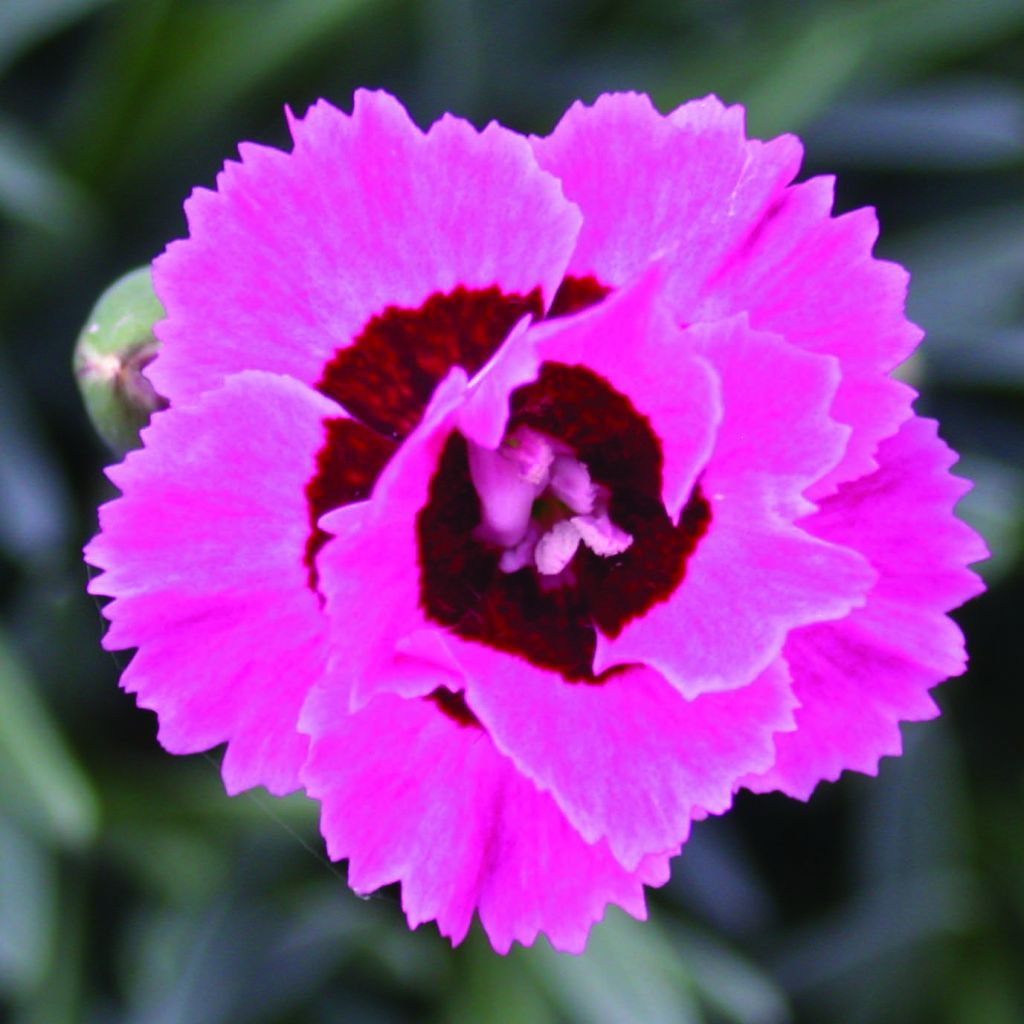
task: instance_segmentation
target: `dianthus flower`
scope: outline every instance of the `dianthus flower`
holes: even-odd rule
[[[965,667],[961,635],[945,613],[980,589],[966,564],[985,555],[980,540],[951,513],[966,484],[947,473],[954,457],[890,371],[914,349],[921,333],[903,317],[906,272],[871,256],[877,221],[868,209],[833,218],[830,178],[792,184],[802,153],[797,139],[747,140],[741,110],[708,97],[661,116],[643,95],[614,95],[571,108],[548,138],[524,138],[492,123],[482,132],[449,115],[422,133],[390,95],[358,92],[351,116],[322,101],[292,123],[292,152],[244,144],[210,191],[197,189],[186,205],[190,233],[154,261],[154,284],[166,311],[149,377],[172,407],[156,415],[141,448],[109,473],[123,495],[105,506],[87,559],[102,570],[90,589],[109,598],[107,648],[138,648],[121,682],[159,716],[161,744],[179,754],[227,744],[221,771],[230,793],[261,784],[277,795],[302,787],[319,802],[329,856],[348,859],[349,883],[361,894],[398,881],[410,924],[431,920],[456,943],[477,913],[496,950],[546,934],[557,948],[577,951],[609,902],[642,917],[645,885],[661,885],[695,818],[726,811],[739,787],[803,797],[845,769],[874,773],[881,756],[900,752],[899,722],[935,715],[928,688]]]

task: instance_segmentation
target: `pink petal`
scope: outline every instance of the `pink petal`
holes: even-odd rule
[[[879,469],[872,475],[842,486],[805,525],[817,534],[860,550],[881,574],[865,606],[839,621],[796,630],[785,645],[785,656],[792,666],[794,689],[802,707],[797,711],[797,732],[779,737],[777,762],[770,771],[746,784],[757,791],[778,789],[806,800],[819,780],[836,778],[844,768],[875,774],[880,756],[901,752],[899,721],[927,719],[938,713],[927,691],[946,677],[962,673],[966,663],[961,632],[944,613],[981,591],[980,581],[965,565],[986,557],[984,545],[974,532],[952,515],[953,506],[969,485],[947,472],[956,456],[938,439],[933,421],[913,418],[878,449]]]
[[[574,276],[593,275],[604,285],[619,287],[639,275],[652,259],[670,253],[673,266],[668,285],[674,311],[686,310],[702,283],[757,224],[799,168],[801,149],[796,138],[784,136],[768,144],[747,141],[740,107],[726,108],[714,96],[685,105],[668,117],[659,114],[646,96],[631,93],[601,96],[592,107],[574,104],[547,138],[532,140],[540,164],[561,178],[566,196],[583,210],[584,225],[568,271]]]
[[[342,507],[321,518],[321,527],[334,535],[318,557],[319,582],[326,601],[325,610],[331,623],[332,652],[326,672],[339,688],[343,679],[354,709],[378,693],[395,692],[415,696],[427,694],[439,686],[452,686],[452,672],[423,658],[424,644],[435,654],[439,648],[428,639],[438,628],[427,620],[420,606],[419,556],[415,514],[427,503],[429,487],[441,452],[464,405],[467,387],[464,371],[456,367],[439,386],[420,426],[406,439],[377,482],[371,501]],[[398,642],[409,634],[419,634],[419,648],[399,651]]]
[[[546,486],[547,480],[543,478],[537,482],[524,478],[519,465],[500,451],[472,444],[468,453],[470,472],[481,505],[481,536],[485,531],[487,542],[507,547],[516,544],[527,532],[534,502]]]
[[[658,264],[629,285],[593,309],[566,320],[539,325],[532,332],[540,360],[583,365],[597,373],[628,398],[636,410],[647,418],[663,446],[663,499],[670,516],[675,522],[711,452],[722,410],[715,373],[674,323],[661,301],[666,268]]]
[[[647,853],[674,848],[686,840],[696,806],[716,815],[729,808],[738,779],[748,772],[747,764],[770,765],[774,755],[773,733],[791,728],[793,701],[784,664],[778,660],[749,686],[723,693],[705,694],[689,702],[653,670],[638,668],[624,669],[595,684],[572,683],[512,656],[449,635],[444,642],[465,672],[467,702],[500,749],[541,789],[550,792],[574,827],[590,843],[606,838],[614,855],[626,868],[634,868]]]
[[[508,419],[508,397],[514,389],[536,379],[539,363],[534,335],[528,330],[529,320],[525,318],[518,323],[488,362],[470,381],[465,401],[460,411],[458,421],[460,432],[477,444],[495,450],[505,435]]]
[[[591,925],[602,917],[606,904],[615,903],[637,918],[645,917],[643,885],[662,885],[668,875],[667,854],[644,857],[632,872],[613,859],[606,843],[588,844],[575,832],[550,796],[540,792],[496,749],[482,729],[453,720],[431,701],[380,696],[355,715],[345,714],[335,693],[317,691],[303,718],[312,735],[310,759],[302,774],[309,794],[322,802],[321,827],[332,859],[349,858],[348,879],[355,891],[365,894],[393,882],[402,882],[402,903],[412,927],[433,919],[454,944],[463,940],[476,909],[495,950],[505,954],[515,940],[529,946],[542,931],[557,950],[582,952]]]
[[[313,385],[333,352],[352,343],[370,318],[391,306],[418,308],[430,295],[456,288],[498,286],[507,294],[526,295],[539,286],[549,303],[561,279],[581,221],[554,178],[540,171],[527,141],[493,123],[481,133],[462,120],[447,116],[422,134],[398,102],[386,94],[360,91],[349,116],[322,100],[291,127],[296,146],[290,154],[254,144],[240,146],[241,163],[227,163],[214,191],[196,190],[186,205],[190,237],[175,243],[154,263],[154,285],[169,315],[156,329],[164,345],[148,372],[158,391],[179,404],[216,385],[226,375],[244,369],[272,369]]]
[[[875,576],[861,555],[812,535],[794,523],[813,509],[802,492],[840,459],[848,432],[827,415],[838,377],[836,360],[804,353],[775,336],[751,330],[742,316],[732,320],[692,327],[684,335],[711,364],[719,376],[724,414],[700,487],[712,506],[711,524],[689,560],[685,578],[671,596],[628,624],[615,639],[599,634],[594,671],[640,662],[658,670],[687,697],[711,690],[722,690],[748,683],[779,654],[788,632],[796,626],[841,617],[860,602]]]
[[[908,275],[901,266],[873,258],[871,252],[879,231],[874,211],[866,208],[832,219],[833,179],[818,178],[787,190],[784,198],[719,273],[705,282],[702,297],[692,313],[692,319],[711,319],[746,310],[754,327],[778,333],[806,350],[836,356],[843,367],[843,376],[832,411],[837,420],[854,428],[844,459],[810,494],[814,496],[830,493],[839,482],[855,478],[874,469],[874,452],[880,440],[893,434],[909,415],[914,391],[886,375],[914,350],[923,333],[903,316]]]
[[[146,448],[132,453],[109,473],[124,495],[100,509],[101,533],[85,548],[88,561],[105,571],[91,582],[90,592],[115,598],[103,611],[112,624],[103,642],[108,649],[140,648],[122,676],[122,686],[159,715],[161,743],[172,753],[194,753],[228,741],[222,774],[231,793],[260,783],[278,794],[295,788],[308,743],[295,730],[299,709],[309,687],[320,674],[324,655],[324,619],[307,584],[303,555],[308,529],[304,489],[324,437],[323,418],[340,415],[337,406],[290,379],[255,372],[237,375],[191,408],[177,408],[158,414],[144,436]]]
[[[804,524],[817,535],[859,549],[882,575],[871,595],[945,613],[981,591],[980,579],[964,566],[988,557],[987,548],[975,532],[952,514],[956,502],[971,486],[969,482],[947,472],[958,457],[938,436],[936,421],[915,417],[907,421],[896,436],[884,442],[879,450],[880,468],[869,478],[848,485],[842,493],[823,503],[819,511]]]

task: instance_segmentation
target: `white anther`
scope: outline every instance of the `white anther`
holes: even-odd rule
[[[569,521],[574,527],[583,543],[594,553],[604,558],[620,554],[629,548],[633,542],[633,537],[611,522],[606,512],[594,515],[573,516]]]
[[[565,520],[557,523],[538,540],[534,552],[534,558],[538,571],[544,575],[555,575],[561,572],[573,558],[580,544],[581,536],[576,527],[569,521]]]

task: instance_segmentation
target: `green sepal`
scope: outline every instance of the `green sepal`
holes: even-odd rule
[[[76,343],[73,362],[75,377],[88,415],[96,431],[108,446],[120,455],[139,445],[139,433],[148,423],[152,413],[167,406],[166,400],[159,396],[143,372],[155,356],[159,345],[152,328],[164,315],[164,309],[154,293],[149,265],[127,273],[104,291],[90,313]]]

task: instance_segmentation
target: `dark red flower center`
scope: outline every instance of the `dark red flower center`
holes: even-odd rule
[[[582,367],[545,364],[537,381],[514,392],[509,427],[536,431],[571,449],[607,497],[608,517],[632,538],[629,549],[612,557],[599,557],[583,546],[571,559],[571,584],[547,585],[531,567],[510,573],[499,569],[501,550],[472,536],[480,521],[480,501],[469,472],[466,442],[457,434],[449,439],[431,486],[429,502],[417,519],[421,557],[421,601],[429,617],[465,638],[520,655],[571,680],[597,682],[591,669],[597,628],[612,637],[655,602],[665,599],[683,579],[687,558],[707,526],[711,510],[696,489],[677,523],[671,523],[660,500],[662,449],[648,422],[606,381]],[[389,308],[373,318],[352,345],[338,351],[325,367],[316,388],[339,403],[351,417],[324,420],[324,441],[306,492],[310,531],[303,555],[311,589],[317,589],[316,555],[328,538],[316,524],[327,511],[368,498],[379,476],[403,439],[418,425],[438,383],[457,364],[471,376],[484,366],[523,315],[543,315],[539,288],[527,295],[504,295],[497,287],[473,290],[460,287],[450,293],[433,295],[418,309]],[[592,278],[566,278],[555,297],[548,317],[569,315],[602,300],[609,290]],[[461,695],[438,689],[430,698],[450,718],[466,726],[476,722]]]
[[[612,522],[633,539],[628,549],[606,558],[581,545],[571,559],[570,572],[554,584],[530,565],[509,573],[501,568],[502,548],[478,539],[482,504],[471,476],[467,441],[456,432],[449,437],[431,485],[428,502],[417,518],[420,555],[421,603],[428,617],[463,637],[522,657],[536,665],[556,671],[569,681],[599,682],[592,669],[597,630],[613,638],[631,620],[670,595],[684,578],[687,560],[710,522],[710,507],[697,486],[675,524],[671,521],[661,500],[662,448],[648,421],[605,380],[584,367],[545,363],[536,382],[517,389],[512,395],[509,431],[525,426],[568,446],[609,496],[608,511]]]

